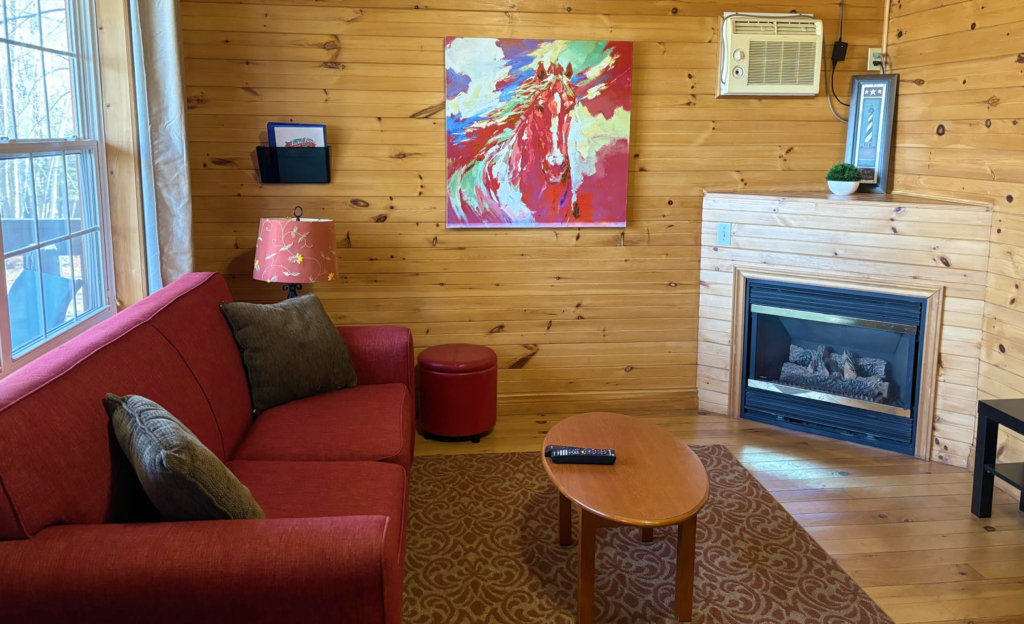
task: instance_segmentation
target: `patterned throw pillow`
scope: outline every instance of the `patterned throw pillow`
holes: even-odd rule
[[[106,405],[117,440],[128,458],[150,500],[165,519],[179,521],[230,519],[260,519],[266,516],[247,488],[237,479],[217,456],[201,443],[187,427],[159,405],[144,397],[129,395],[123,397],[107,394]]]
[[[240,302],[222,303],[221,307],[241,352],[250,387],[254,412],[258,414],[272,407],[302,398],[355,386],[357,381],[353,365],[344,340],[331,321],[318,297],[312,294],[284,300],[275,304],[256,304]]]

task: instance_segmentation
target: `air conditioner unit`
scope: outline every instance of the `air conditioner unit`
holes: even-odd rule
[[[789,14],[752,14],[724,13],[721,33],[719,78],[717,92],[718,96],[816,96],[819,91],[822,59],[823,31],[822,20]]]

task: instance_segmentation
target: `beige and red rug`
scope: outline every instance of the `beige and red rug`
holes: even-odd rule
[[[412,470],[405,579],[404,620],[407,624],[468,624],[575,623],[577,547],[557,544],[557,492],[547,479],[537,453],[417,457]],[[697,563],[693,623],[708,624],[892,624],[891,620],[722,445],[692,447],[708,469],[711,482],[710,499],[699,517]],[[641,624],[674,622],[675,529],[656,529],[654,543],[641,543],[638,529],[606,528],[598,531],[595,622]]]

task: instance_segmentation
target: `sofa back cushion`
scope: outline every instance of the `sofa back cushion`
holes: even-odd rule
[[[27,538],[49,525],[133,521],[154,511],[114,436],[103,402],[106,393],[143,395],[159,403],[181,420],[220,460],[228,459],[227,445],[234,446],[251,419],[248,394],[239,354],[219,309],[220,298],[228,296],[222,278],[209,274],[193,274],[184,277],[0,380],[0,539]],[[231,373],[212,369],[235,366],[241,383],[231,383]],[[209,314],[200,309],[202,300],[209,306]],[[240,401],[240,407],[227,407],[232,400]]]
[[[215,273],[193,273],[183,277],[167,287],[180,291],[175,297],[153,314],[150,322],[177,350],[187,364],[205,393],[219,426],[225,454],[230,458],[253,421],[253,412],[249,388],[241,356],[229,326],[220,310],[220,303],[233,301],[223,277]]]
[[[3,381],[0,397],[0,475],[6,496],[0,499],[11,506],[13,524],[0,525],[0,539],[25,538],[53,524],[75,524],[133,520],[149,506],[133,471],[114,438],[103,400],[108,392],[123,394],[135,393],[156,397],[177,413],[200,438],[221,450],[220,436],[211,411],[198,384],[177,352],[155,329],[145,324],[124,328],[119,315],[17,371]]]

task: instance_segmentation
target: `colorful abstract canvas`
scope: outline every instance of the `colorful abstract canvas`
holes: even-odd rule
[[[445,41],[447,161],[447,226],[453,228],[598,227],[625,225],[629,160],[630,107],[633,47],[631,42],[449,38]]]

